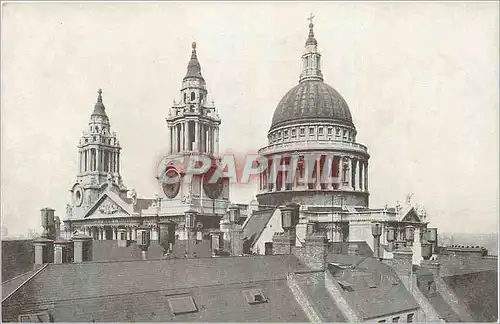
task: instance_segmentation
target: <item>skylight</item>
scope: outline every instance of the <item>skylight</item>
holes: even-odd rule
[[[53,322],[48,312],[38,312],[40,313],[24,314],[19,316],[19,322],[37,323],[48,322]]]
[[[177,297],[173,297],[168,299],[168,303],[172,311],[175,315],[198,312],[198,310],[193,298],[190,296],[181,296]]]
[[[265,296],[261,290],[257,288],[251,288],[253,289],[248,289],[243,291],[243,293],[246,299],[249,304],[255,304],[266,303],[267,301],[266,297]]]

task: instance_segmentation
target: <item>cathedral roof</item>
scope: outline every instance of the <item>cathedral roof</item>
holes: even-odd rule
[[[186,76],[185,74],[184,80],[188,78],[197,78],[203,80],[205,80],[204,79],[201,73],[201,66],[197,58],[196,45],[195,41],[192,44],[192,53],[191,58],[188,64],[187,69]]]
[[[351,125],[353,124],[350,110],[345,100],[334,88],[323,82],[318,80],[306,80],[301,82],[286,93],[279,103],[274,113],[272,121],[271,129],[280,126],[299,121],[310,120],[319,120],[340,121]]]
[[[332,87],[324,82],[321,71],[320,54],[317,48],[317,41],[314,35],[312,20],[313,16],[311,15],[310,20],[308,37],[305,43],[306,52],[302,55],[303,67],[299,83],[285,94],[275,110],[272,121],[271,129],[293,123],[301,122],[322,121],[334,121],[353,126],[352,117],[348,105],[342,96]]]
[[[105,107],[102,100],[102,89],[99,89],[98,92],[98,96],[97,101],[94,107],[94,109],[92,113],[92,115],[96,115],[105,116],[107,117],[105,110]]]

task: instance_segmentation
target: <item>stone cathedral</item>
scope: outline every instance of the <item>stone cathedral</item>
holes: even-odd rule
[[[298,84],[286,93],[276,107],[267,136],[269,143],[258,151],[271,162],[276,157],[287,159],[295,156],[300,160],[292,182],[284,181],[289,171],[274,173],[269,169],[261,175],[257,196],[258,206],[253,212],[248,205],[248,216],[242,226],[245,254],[265,254],[272,242],[272,235],[282,227],[280,207],[291,203],[300,205],[300,223],[297,227],[297,244],[299,245],[308,225],[314,224],[316,229],[326,232],[330,242],[366,242],[373,249],[380,249],[381,257],[392,258],[392,250],[389,246],[412,246],[415,263],[421,258],[419,247],[428,228],[424,211],[411,203],[411,196],[405,204],[399,204],[394,208],[373,208],[369,206],[368,169],[369,152],[367,147],[357,142],[357,131],[347,102],[336,90],[324,81],[321,55],[311,19],[301,59],[302,63]],[[182,181],[169,183],[160,181],[162,192],[152,199],[139,198],[135,190],[127,190],[120,173],[120,145],[116,133],[112,131],[100,89],[90,120],[78,144],[79,167],[75,183],[71,186],[72,203],[68,204],[64,224],[67,237],[75,231],[80,231],[98,240],[135,240],[138,228],[148,227],[152,240],[158,239],[158,223],[167,221],[174,225],[176,240],[186,240],[195,232],[197,240],[210,239],[210,234],[224,232],[225,239],[231,239],[225,230],[229,221],[227,215],[229,204],[229,180],[221,178],[216,184],[208,181],[218,169],[220,116],[208,92],[197,53],[196,43],[192,43],[191,57],[181,84],[179,100],[174,100],[166,118],[168,136],[169,158],[185,159],[198,153],[212,157],[212,167],[203,175],[189,174],[181,164],[162,162],[157,174]],[[300,162],[306,155],[313,153],[321,156],[313,164]],[[374,241],[372,227],[376,223],[380,227],[379,244]],[[325,171],[340,181],[328,183],[321,180]],[[304,181],[305,172],[314,176],[308,181]]]
[[[193,42],[191,57],[180,90],[180,100],[173,103],[166,119],[170,139],[169,148],[170,155],[185,158],[192,154],[204,153],[213,157],[214,165],[203,175],[189,175],[181,168],[174,165],[162,165],[159,170],[170,177],[177,176],[182,180],[176,183],[162,183],[163,192],[152,199],[139,198],[135,190],[127,189],[120,174],[120,145],[116,133],[112,131],[103,100],[102,89],[98,90],[98,96],[86,130],[82,134],[78,147],[79,167],[75,183],[71,186],[72,203],[67,205],[64,229],[68,238],[76,230],[93,237],[96,240],[135,240],[138,228],[149,227],[152,240],[158,239],[158,223],[166,221],[174,223],[176,239],[185,240],[190,232],[195,231],[198,239],[205,237],[210,231],[219,229],[219,222],[226,213],[229,203],[229,181],[224,179],[214,183],[207,181],[217,169],[217,157],[219,148],[219,126],[221,122],[213,102],[209,98],[205,80],[197,57],[196,44]]]

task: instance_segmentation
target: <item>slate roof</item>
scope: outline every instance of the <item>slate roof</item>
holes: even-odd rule
[[[2,299],[6,297],[16,289],[23,283],[31,277],[35,272],[35,270],[31,271],[30,271],[18,276],[4,282],[2,282]],[[32,267],[33,269],[33,264]]]
[[[305,272],[303,273],[296,273],[297,282],[304,293],[309,296],[311,302],[316,311],[325,322],[345,322],[347,321],[340,310],[336,306],[330,295],[326,289],[324,279],[324,272]]]
[[[382,316],[389,314],[413,310],[419,308],[419,305],[409,292],[408,292],[391,267],[371,257],[366,257],[335,254],[328,254],[328,262],[356,265],[354,269],[341,269],[333,270],[329,267],[332,274],[337,280],[341,280],[349,282],[355,288],[351,291],[344,291],[346,298],[349,302],[365,320]]]
[[[443,277],[443,279],[465,305],[474,319],[479,322],[496,322],[498,319],[498,271],[481,271],[483,272],[469,273]]]
[[[434,283],[434,287],[431,287],[434,280],[433,274],[426,269],[419,266],[414,266],[414,272],[417,276],[417,280],[418,288],[437,312],[440,318],[444,319],[448,322],[460,322],[462,321],[459,315],[455,313],[449,304],[445,301],[443,297],[436,288]]]
[[[247,219],[244,225],[243,230],[243,236],[244,240],[243,247],[245,253],[249,253],[251,248],[256,242],[267,225],[270,220],[276,209],[268,209],[262,210],[254,211],[251,217]]]
[[[254,256],[246,257],[109,262],[93,262],[77,264],[51,264],[21,288],[11,297],[2,303],[4,320],[17,321],[17,315],[29,309],[40,309],[50,304],[56,321],[216,321],[307,321],[307,318],[295,300],[286,283],[286,273],[297,268],[298,258],[291,256]],[[190,314],[174,315],[167,300],[173,295],[193,297],[198,311]],[[259,288],[267,299],[266,303],[248,304],[242,291],[251,287]]]

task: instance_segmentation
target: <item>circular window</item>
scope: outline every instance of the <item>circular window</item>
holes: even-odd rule
[[[203,188],[205,193],[209,198],[214,199],[218,199],[223,191],[223,180],[221,172],[217,168],[213,167],[207,171],[204,175],[203,180]]]
[[[79,185],[75,188],[74,193],[74,204],[79,207],[80,206],[82,205],[83,199],[83,193],[82,189]]]
[[[165,173],[165,178],[163,181],[162,188],[167,198],[171,199],[175,198],[178,194],[180,190],[180,175],[178,171],[174,168],[169,168]]]

